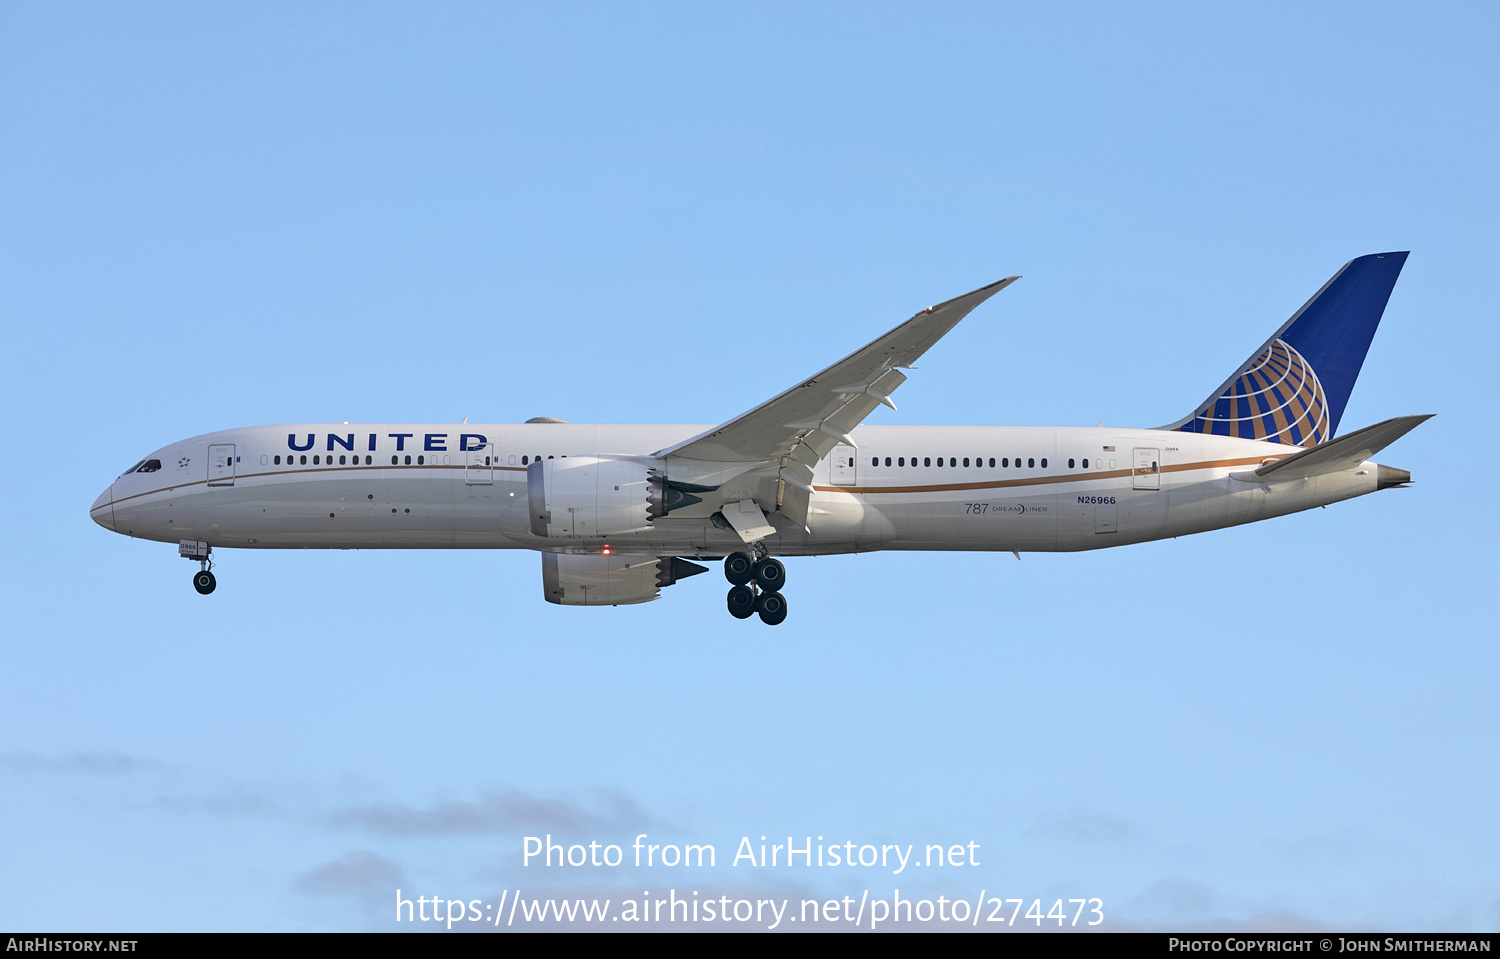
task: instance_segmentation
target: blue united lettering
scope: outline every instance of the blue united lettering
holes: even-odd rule
[[[344,434],[326,434],[324,438],[326,450],[330,452],[339,449],[354,452],[357,442],[357,435],[351,432]],[[420,434],[423,438],[421,448],[428,452],[446,452],[450,451],[451,434],[443,433]],[[487,434],[463,433],[459,437],[459,452],[482,451],[489,445]],[[304,442],[298,443],[298,434],[289,432],[287,445],[290,450],[301,452],[312,450],[317,444],[319,433],[306,433]],[[405,441],[419,435],[412,433],[388,433],[387,437],[395,441],[395,452],[405,452]],[[367,435],[367,448],[371,453],[379,449],[379,434],[371,433]]]

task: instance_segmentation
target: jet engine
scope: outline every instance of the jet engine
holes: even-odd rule
[[[535,461],[528,466],[527,477],[530,529],[537,536],[560,539],[598,539],[608,536],[651,529],[650,480],[653,474],[644,464],[628,460],[583,456]]]
[[[553,539],[598,539],[624,533],[652,530],[652,523],[673,510],[703,501],[692,493],[705,491],[708,487],[672,482],[647,465],[633,460],[590,456],[582,456],[540,460],[529,464],[527,472],[529,523],[532,534]]]
[[[562,605],[596,606],[636,604],[657,599],[660,590],[690,576],[707,571],[706,567],[675,556],[662,557],[622,554],[600,555],[578,555],[542,553],[544,595],[547,602]]]

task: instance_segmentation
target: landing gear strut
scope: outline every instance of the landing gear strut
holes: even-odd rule
[[[724,570],[726,578],[733,585],[726,598],[729,613],[737,619],[745,619],[757,613],[764,624],[775,626],[784,621],[787,614],[787,602],[780,592],[785,583],[786,573],[782,563],[767,556],[764,545],[756,543],[754,555],[744,552],[734,552],[725,559]]]
[[[216,589],[216,579],[211,571],[212,566],[211,549],[208,543],[201,541],[181,541],[179,547],[179,555],[184,558],[200,561],[200,571],[193,574],[193,586],[198,593],[206,596]]]

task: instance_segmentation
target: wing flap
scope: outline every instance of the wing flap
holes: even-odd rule
[[[805,530],[808,525],[808,516],[810,509],[811,487],[799,487],[787,481],[785,469],[776,511]]]
[[[876,407],[881,405],[880,400],[868,394],[861,394],[856,396],[825,421],[823,432],[829,433],[857,449],[857,445],[847,435],[866,418]]]

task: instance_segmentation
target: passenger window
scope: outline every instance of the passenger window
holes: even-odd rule
[[[281,459],[280,455],[275,455],[273,460],[274,465],[281,465]]]
[[[1008,458],[1002,458],[1002,466],[1008,468],[1009,466],[1009,462]]]
[[[365,465],[372,465],[373,460],[372,456],[367,454],[365,457]]]
[[[1075,459],[1069,458],[1068,465],[1070,469],[1075,467]]]
[[[1087,469],[1089,466],[1089,460],[1085,457],[1081,462],[1082,468]]]
[[[346,465],[346,457],[342,453],[339,457],[339,465]]]
[[[967,468],[970,464],[970,460],[967,456],[963,460],[963,466]]]
[[[988,466],[992,468],[996,466],[996,462],[995,458],[991,457],[988,462]]]
[[[423,455],[419,455],[417,459],[418,465],[425,465],[425,458]]]
[[[897,462],[899,467],[905,467],[906,463],[905,457],[899,457]]]
[[[891,457],[885,457],[885,464],[887,467],[891,466]]]
[[[931,458],[924,458],[924,466],[931,466]]]
[[[398,465],[398,455],[392,455],[391,460],[391,465]]]
[[[407,454],[404,458],[404,465],[411,465],[411,455]]]
[[[1035,458],[1028,458],[1027,464],[1028,468],[1035,468]]]
[[[944,464],[944,457],[938,457],[937,461],[937,465],[940,469]]]
[[[1048,464],[1047,458],[1042,458],[1041,463],[1042,468],[1046,468]]]
[[[320,459],[319,455],[313,455],[313,465],[320,465]]]
[[[307,465],[307,458],[306,454],[301,454],[299,458],[300,461],[300,465]]]

